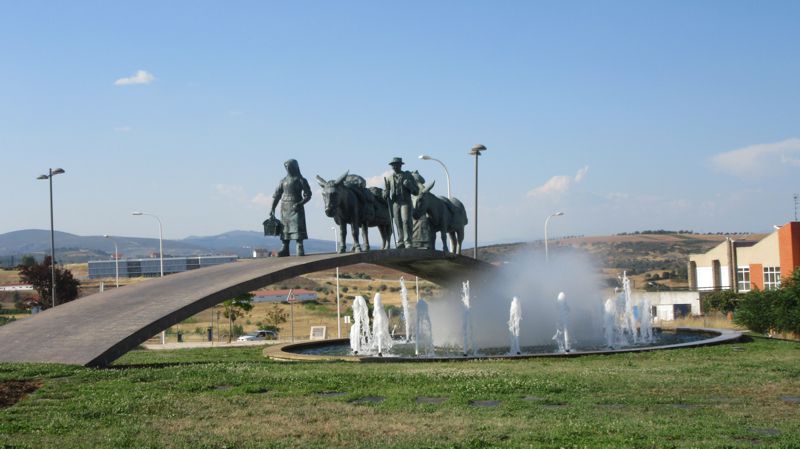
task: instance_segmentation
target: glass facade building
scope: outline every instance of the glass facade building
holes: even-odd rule
[[[195,257],[172,257],[164,258],[164,275],[170,274],[236,261],[239,256],[197,256]],[[143,259],[127,259],[119,261],[119,277],[160,277],[160,258],[145,258]],[[105,278],[116,278],[116,260],[104,260],[102,261],[88,261],[88,274],[90,279]]]

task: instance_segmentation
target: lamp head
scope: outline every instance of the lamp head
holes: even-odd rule
[[[431,156],[424,154],[423,154],[419,156],[419,159],[424,160],[430,160],[431,158]]]
[[[476,144],[478,145],[473,146],[469,154],[472,155],[480,155],[482,151],[486,151],[487,149],[484,145],[480,144]]]
[[[42,180],[49,179],[49,176],[47,175],[41,175],[36,178],[38,180]]]
[[[130,215],[139,216],[144,215],[142,214],[144,213],[136,211],[138,212],[132,212],[132,214]]]
[[[52,175],[62,174],[65,173],[65,172],[66,171],[61,168],[56,168],[51,171]]]
[[[106,234],[104,234],[103,237],[106,238],[110,238],[110,235]]]
[[[564,212],[559,212],[561,211],[554,213],[553,216],[563,216],[564,214]]]

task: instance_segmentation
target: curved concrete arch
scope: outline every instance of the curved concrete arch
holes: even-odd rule
[[[452,282],[470,279],[479,283],[496,270],[494,266],[468,257],[448,255],[440,251],[402,249],[346,254],[320,254],[303,257],[273,258],[246,260],[171,275],[88,296],[43,312],[35,316],[0,327],[0,362],[42,362],[97,366],[105,366],[161,331],[230,298],[307,273],[362,263],[368,263],[393,268],[445,286]]]

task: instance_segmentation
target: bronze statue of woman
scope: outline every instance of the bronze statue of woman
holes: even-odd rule
[[[270,217],[274,217],[275,210],[279,201],[281,201],[281,218],[283,225],[282,236],[282,246],[277,257],[289,256],[289,240],[296,240],[296,256],[304,256],[303,240],[308,239],[304,209],[304,205],[311,199],[312,193],[307,180],[301,175],[298,163],[295,159],[290,159],[284,163],[287,173],[278,186],[273,196],[273,203],[271,208]]]

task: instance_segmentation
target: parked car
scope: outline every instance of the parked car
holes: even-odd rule
[[[277,331],[271,330],[258,330],[254,333],[258,336],[268,340],[274,340],[278,338],[278,334]]]
[[[277,332],[272,330],[257,330],[257,331],[238,337],[237,341],[252,341],[269,340],[273,340],[277,339]]]
[[[262,340],[266,339],[264,337],[260,337],[256,335],[252,334],[246,334],[248,335],[243,335],[237,338],[237,341],[241,342],[248,341],[255,341]]]

